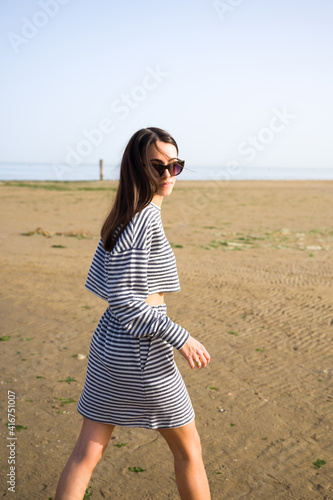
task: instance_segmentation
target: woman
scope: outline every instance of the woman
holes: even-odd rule
[[[193,410],[190,399],[173,357],[173,346],[181,353],[192,368],[203,368],[211,361],[208,351],[183,328],[168,318],[163,293],[180,291],[174,254],[164,234],[160,214],[163,197],[171,194],[177,175],[181,173],[185,163],[178,159],[178,148],[174,139],[166,132],[157,128],[148,128],[137,131],[130,140],[122,158],[119,186],[113,207],[102,228],[100,240],[87,277],[86,288],[108,302],[109,306],[101,318],[91,341],[85,385],[77,409],[83,417],[82,431],[59,481],[55,500],[82,499],[93,470],[107,446],[115,425],[157,429],[166,440],[174,456],[176,481],[180,497],[187,500],[210,500],[209,486],[202,459],[200,440],[195,424]]]

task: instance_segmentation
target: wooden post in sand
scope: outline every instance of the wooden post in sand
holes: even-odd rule
[[[101,158],[99,162],[100,166],[100,180],[103,181],[104,172],[103,171],[103,161]]]

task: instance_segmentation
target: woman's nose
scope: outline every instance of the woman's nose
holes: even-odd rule
[[[168,169],[169,168],[165,168],[164,172],[163,170],[162,178],[166,179],[170,177],[171,177],[170,173]]]

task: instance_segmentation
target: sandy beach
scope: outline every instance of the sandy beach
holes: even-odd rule
[[[333,266],[332,181],[249,181],[217,182],[177,181],[173,195],[163,201],[162,218],[166,235],[174,249],[182,289],[180,293],[166,296],[168,315],[204,344],[213,358],[205,370],[192,371],[177,351],[175,358],[191,396],[202,441],[204,458],[213,500],[296,500],[333,499],[333,419],[332,402]],[[116,182],[0,182],[1,311],[2,365],[1,386],[2,496],[23,500],[54,500],[57,481],[78,436],[82,419],[76,409],[85,378],[90,339],[107,304],[84,288],[85,279],[99,239],[99,231],[116,189]],[[92,499],[157,500],[178,500],[171,455],[162,437],[155,431],[117,427],[103,458],[97,466],[90,482]],[[10,470],[8,442],[15,437],[15,494],[7,489]],[[8,391],[15,394],[15,436],[10,436],[7,426]],[[141,467],[144,472],[131,472],[129,467]]]

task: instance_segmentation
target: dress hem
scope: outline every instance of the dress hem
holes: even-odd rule
[[[88,417],[82,413],[78,408],[77,412],[83,417],[95,422],[103,424],[116,426],[121,427],[143,428],[151,430],[166,429],[179,428],[184,426],[190,423],[195,419],[195,415],[193,411],[193,417],[188,421],[180,425],[160,426],[143,425],[143,424],[128,423],[128,424],[124,423],[118,424],[120,423],[107,422],[103,422],[99,420],[89,417]]]

